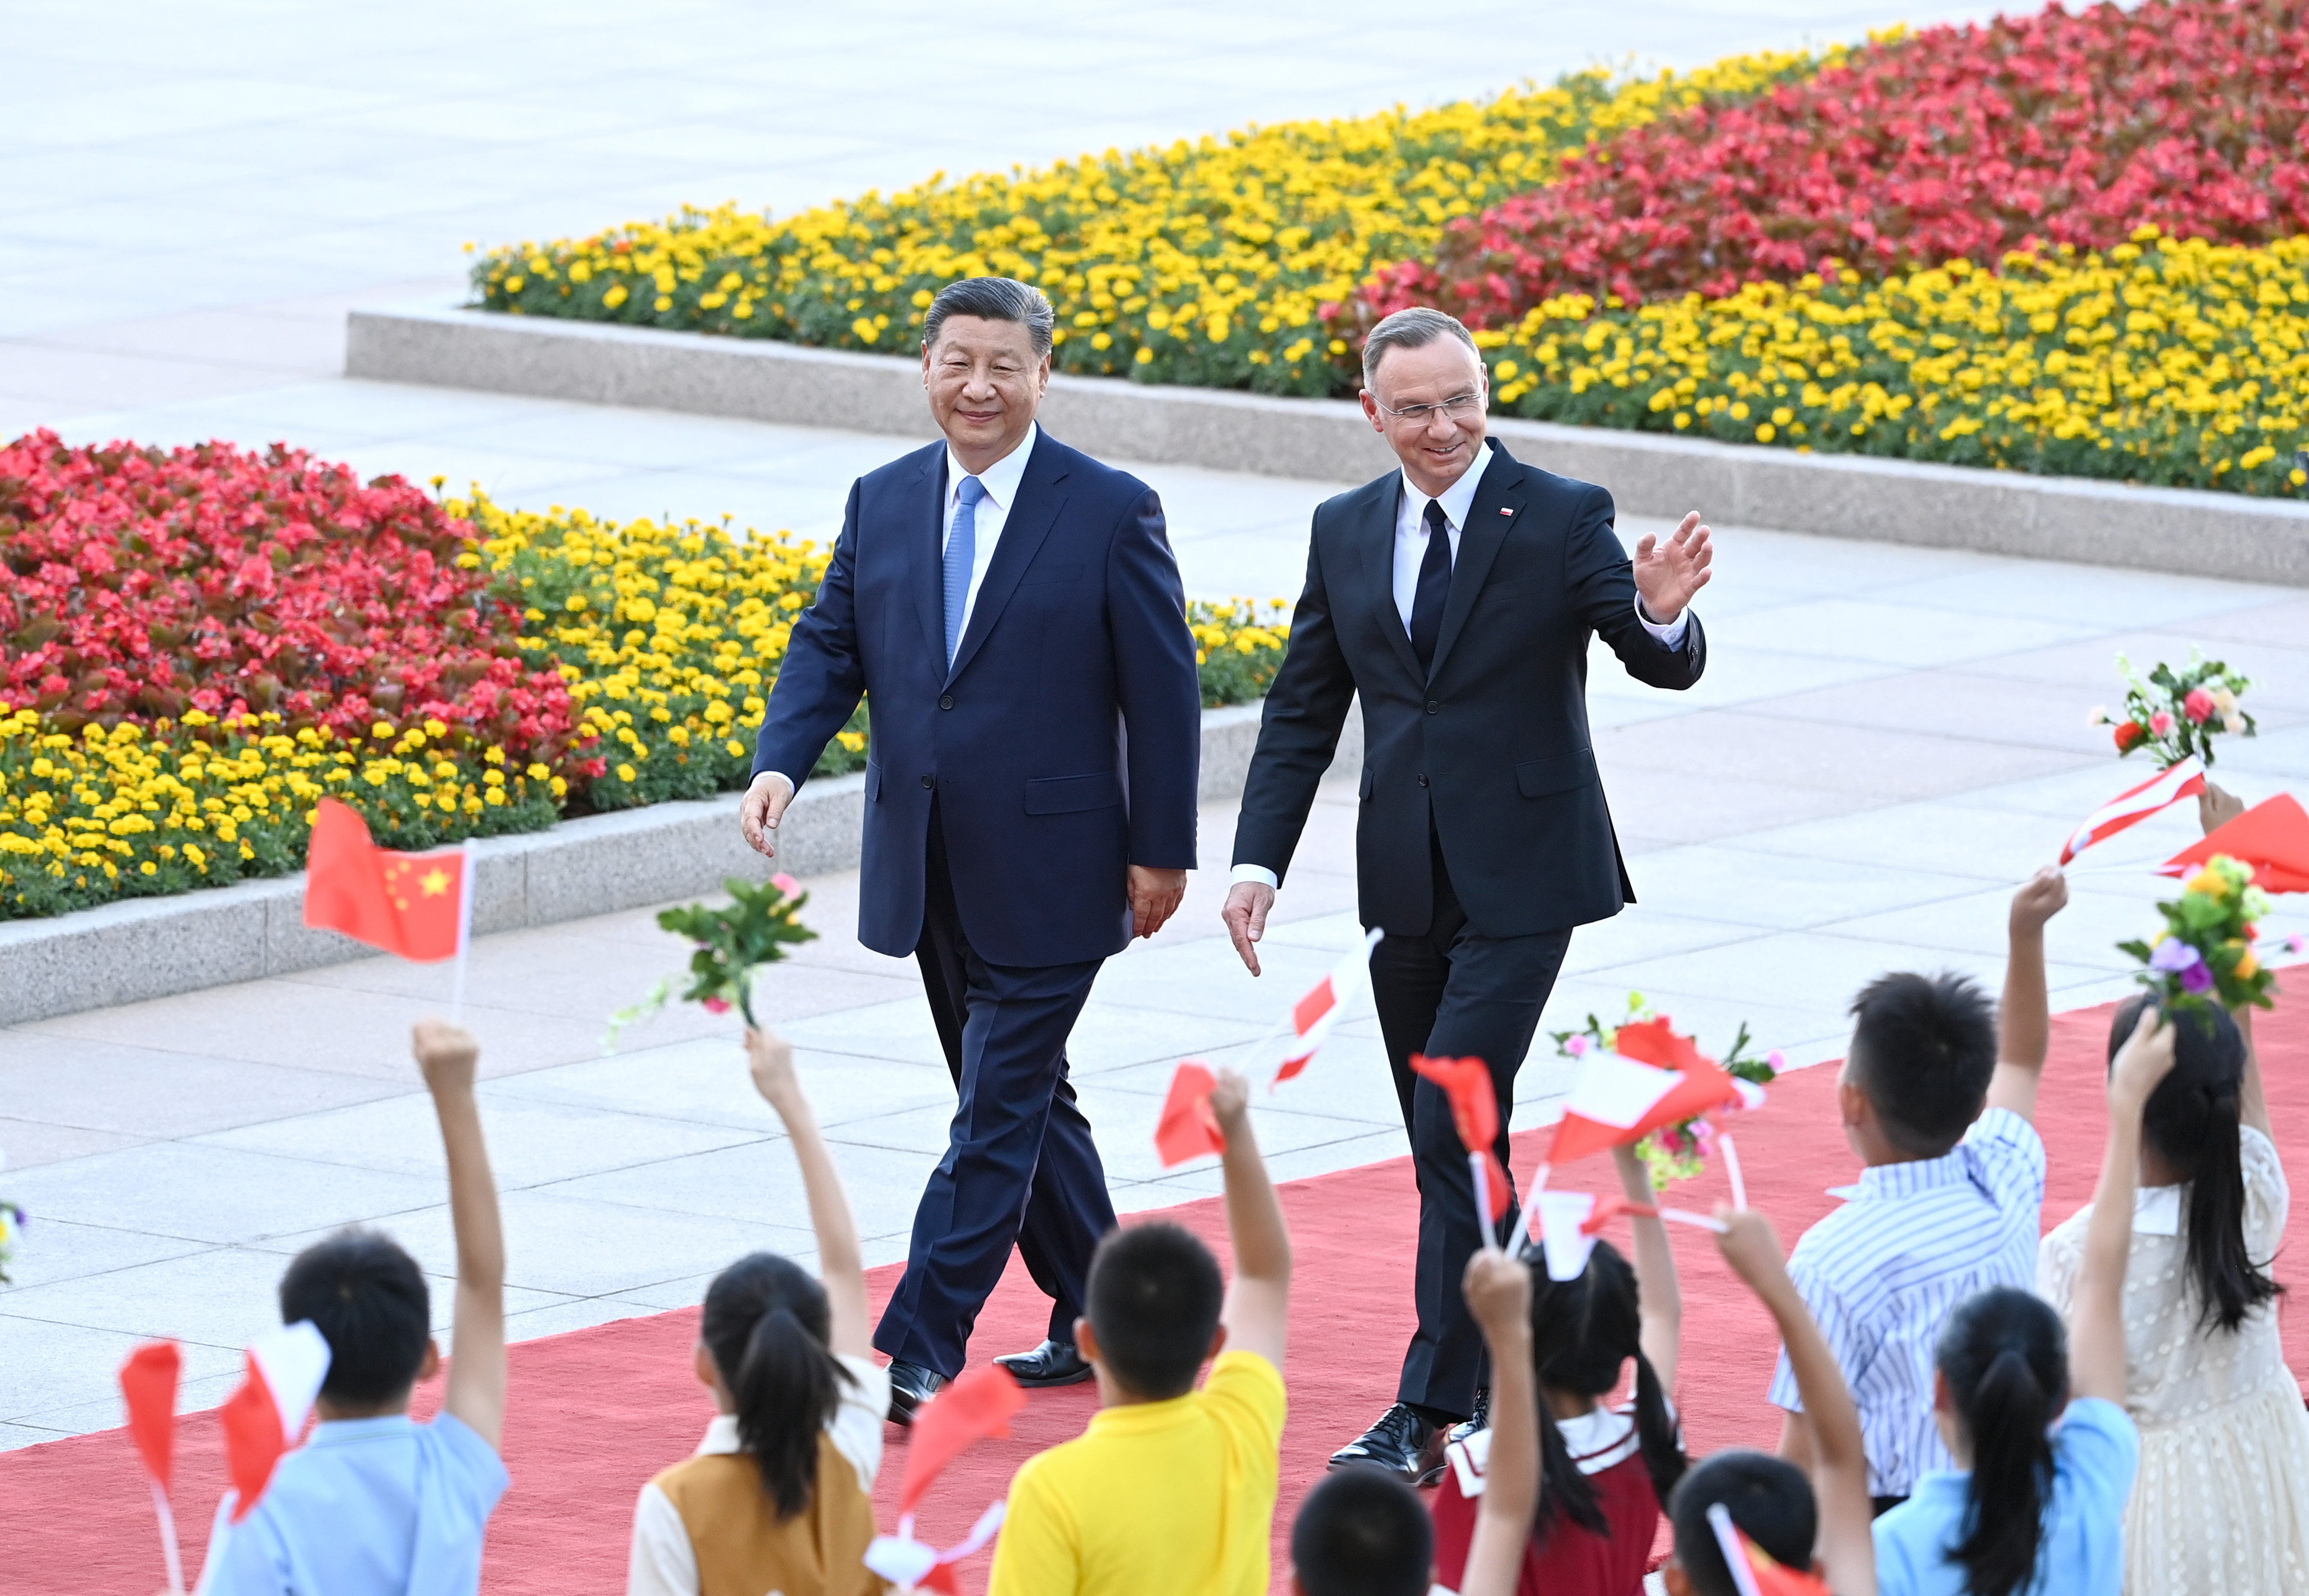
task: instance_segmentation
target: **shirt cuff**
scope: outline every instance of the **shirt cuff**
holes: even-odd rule
[[[1230,879],[1231,884],[1249,882],[1262,884],[1271,889],[1279,888],[1277,874],[1265,867],[1245,863],[1234,865]]]
[[[758,780],[761,775],[771,775],[784,782],[790,797],[798,791],[798,788],[792,780],[781,772],[774,771],[763,771],[756,773],[755,780]]]
[[[1671,650],[1677,650],[1682,647],[1688,630],[1691,612],[1688,604],[1672,624],[1663,625],[1653,620],[1647,612],[1639,596],[1636,602],[1636,617],[1646,631],[1664,646]]]

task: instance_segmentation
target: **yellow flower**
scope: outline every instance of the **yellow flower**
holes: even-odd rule
[[[2227,896],[2230,889],[2228,881],[2220,874],[2208,866],[2201,869],[2184,882],[2184,891],[2198,893],[2218,900]]]

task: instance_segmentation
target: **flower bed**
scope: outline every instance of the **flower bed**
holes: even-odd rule
[[[403,850],[546,826],[559,816],[708,795],[745,784],[757,722],[796,615],[809,603],[829,556],[811,542],[699,522],[608,523],[581,511],[514,512],[480,496],[437,503],[395,477],[367,484],[291,452],[259,457],[215,444],[177,452],[72,449],[37,433],[0,452],[0,551],[13,579],[0,593],[0,681],[26,684],[0,690],[0,919],[54,914],[123,897],[174,893],[300,869],[314,804],[331,794],[359,807],[381,844]],[[1279,662],[1285,634],[1277,606],[1240,601],[1194,614],[1206,704],[1256,697]],[[863,709],[817,767],[825,775],[864,764]],[[390,714],[371,681],[403,686]]]
[[[788,340],[826,347],[905,352],[935,289],[963,276],[997,272],[1041,284],[1059,311],[1058,366],[1068,371],[1317,396],[1335,391],[1344,343],[1333,343],[1318,314],[1386,263],[1428,254],[1448,222],[1552,177],[1563,157],[1598,138],[1706,99],[1736,99],[1818,68],[1808,55],[1735,57],[1694,73],[1620,82],[1593,70],[1476,103],[1338,121],[1292,123],[1162,148],[1085,157],[1031,173],[984,174],[807,211],[781,221],[726,205],[575,238],[491,248],[472,271],[477,302],[488,309]]]
[[[1692,291],[1727,296],[1747,280],[1789,280],[1837,262],[1872,277],[1962,259],[1983,264],[2036,245],[2108,251],[2149,223],[2168,234],[2256,245],[2309,231],[2309,4],[2302,0],[2151,0],[2131,12],[2111,4],[1883,39],[1820,72],[1740,101],[1704,101],[1622,134],[1605,149],[1564,160],[1559,178],[1447,227],[1435,260],[1401,263],[1363,292],[1370,318],[1411,303],[1442,305],[1474,325],[1502,325],[1550,298],[1576,292],[1633,302]]]
[[[2012,255],[1993,274],[1959,262],[1872,283],[1809,277],[1792,286],[1758,282],[1718,300],[1695,295],[1639,307],[1600,310],[1584,295],[1545,301],[1509,329],[1480,333],[1499,408],[1519,416],[1818,450],[2267,494],[2299,493],[2309,479],[2296,454],[2309,439],[2309,237],[2260,249],[2176,240],[2148,229],[2103,254]]]

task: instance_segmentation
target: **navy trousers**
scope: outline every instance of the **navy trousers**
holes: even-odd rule
[[[874,1344],[883,1352],[951,1378],[963,1371],[971,1329],[1016,1245],[1038,1287],[1052,1299],[1049,1335],[1071,1342],[1075,1320],[1083,1314],[1090,1258],[1099,1241],[1116,1223],[1099,1153],[1068,1075],[1067,1041],[1103,961],[1042,967],[994,965],[971,950],[956,905],[939,816],[934,806],[930,822],[925,919],[916,959],[958,1097],[947,1152],[932,1174],[917,1210],[907,1268],[877,1329]]]
[[[1414,1156],[1421,1208],[1414,1282],[1418,1327],[1405,1355],[1397,1400],[1462,1418],[1472,1413],[1474,1392],[1485,1376],[1484,1342],[1461,1295],[1467,1259],[1481,1242],[1468,1161],[1442,1090],[1411,1071],[1410,1056],[1482,1057],[1490,1065],[1498,1103],[1500,1133],[1493,1150],[1507,1169],[1514,1083],[1570,944],[1569,928],[1515,937],[1486,937],[1471,927],[1451,883],[1439,845],[1431,844],[1435,910],[1427,933],[1382,937],[1371,958],[1374,1002]],[[1500,1225],[1496,1240],[1503,1242],[1512,1217]]]

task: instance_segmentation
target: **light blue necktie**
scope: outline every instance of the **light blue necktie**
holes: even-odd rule
[[[944,617],[946,659],[951,669],[964,628],[966,601],[975,554],[975,507],[987,494],[984,486],[976,476],[965,476],[957,486],[957,503],[944,552]]]

